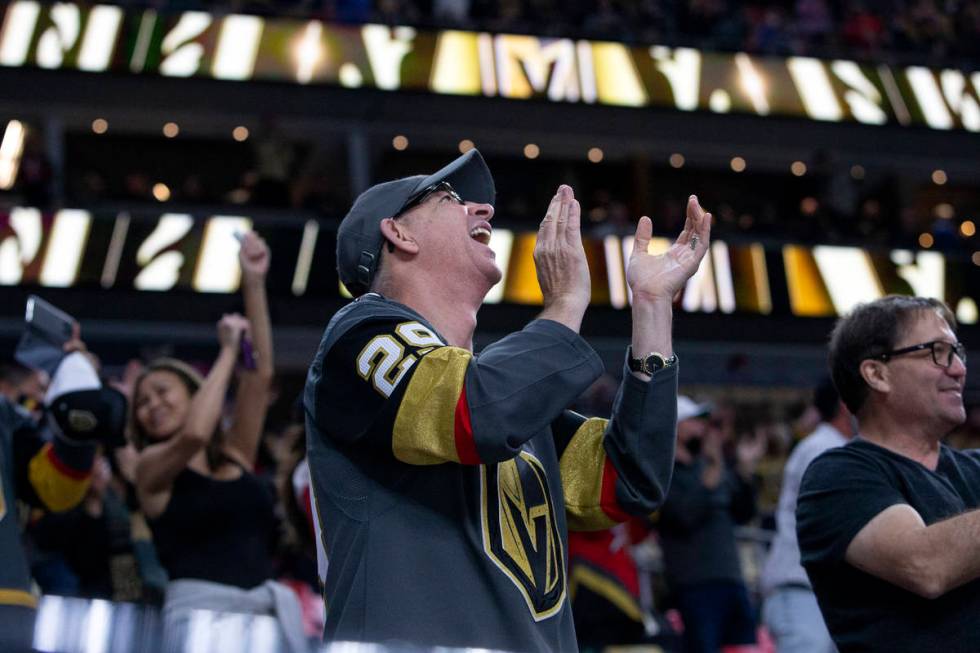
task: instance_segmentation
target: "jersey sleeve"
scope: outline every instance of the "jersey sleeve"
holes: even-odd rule
[[[14,467],[18,497],[30,504],[53,511],[66,511],[79,504],[88,490],[96,448],[94,443],[72,442],[55,434],[48,442],[42,438],[37,427],[32,420],[10,418],[8,422],[11,432]]]
[[[603,371],[601,361],[589,345],[574,332],[555,322],[541,319],[487,347],[478,357],[465,349],[446,345],[432,329],[418,320],[387,316],[359,322],[347,329],[324,351],[319,352],[309,374],[304,402],[309,417],[320,430],[337,442],[387,451],[401,462],[418,466],[443,463],[480,464],[512,459],[524,442],[539,433]]]
[[[552,426],[559,452],[561,476],[569,528],[573,530],[595,530],[607,528],[632,516],[646,516],[658,509],[666,496],[672,474],[676,424],[677,364],[655,374],[648,383],[637,379],[624,367],[624,379],[617,394],[610,419],[586,418],[567,410]]]
[[[829,563],[843,560],[848,546],[861,529],[882,511],[893,505],[907,503],[898,488],[891,484],[887,475],[873,460],[847,447],[830,450],[817,457],[804,473],[797,504],[797,530],[802,563]]]

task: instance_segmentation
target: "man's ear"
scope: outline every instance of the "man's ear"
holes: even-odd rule
[[[419,251],[419,247],[406,223],[392,218],[385,218],[380,225],[381,231],[388,244],[389,249],[392,247],[407,254],[415,254]]]
[[[861,362],[858,370],[870,388],[879,392],[886,392],[890,390],[890,383],[888,369],[884,362],[870,359],[866,359]]]

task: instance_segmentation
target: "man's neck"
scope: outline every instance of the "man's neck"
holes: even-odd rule
[[[886,414],[871,412],[860,421],[860,434],[862,438],[918,462],[932,471],[937,467],[940,448],[940,437],[930,432],[922,425],[898,422]]]
[[[477,313],[481,305],[485,293],[471,292],[469,298],[463,293],[457,293],[444,284],[439,290],[432,292],[436,286],[416,282],[399,289],[390,289],[385,295],[393,300],[410,307],[421,315],[447,340],[447,344],[472,351],[473,347],[472,341],[477,321]]]

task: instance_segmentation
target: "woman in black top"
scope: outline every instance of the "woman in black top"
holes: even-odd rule
[[[297,626],[301,630],[295,598],[277,584],[272,583],[272,544],[275,538],[274,495],[266,484],[252,473],[267,410],[273,373],[272,337],[265,287],[270,252],[262,239],[251,232],[243,237],[239,256],[246,316],[226,315],[218,322],[219,355],[205,378],[183,362],[165,358],[151,363],[133,385],[132,438],[140,451],[136,474],[137,494],[153,532],[160,557],[171,578],[164,609],[165,631],[174,642],[164,648],[182,648],[190,616],[195,609],[229,612],[268,613],[276,615],[290,644]],[[244,338],[250,338],[255,365],[240,374],[231,421],[224,429],[220,424],[224,402]]]

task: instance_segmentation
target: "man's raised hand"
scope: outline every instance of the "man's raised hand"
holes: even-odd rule
[[[647,250],[652,234],[652,222],[648,216],[641,217],[637,227],[633,248],[627,271],[627,278],[634,300],[671,300],[697,270],[709,247],[712,216],[699,205],[696,195],[692,195],[688,201],[684,229],[665,254],[651,255]]]
[[[540,226],[534,251],[534,258],[539,285],[542,291],[545,309],[540,317],[559,321],[577,332],[591,296],[591,281],[581,234],[581,209],[570,186],[560,185]]]

